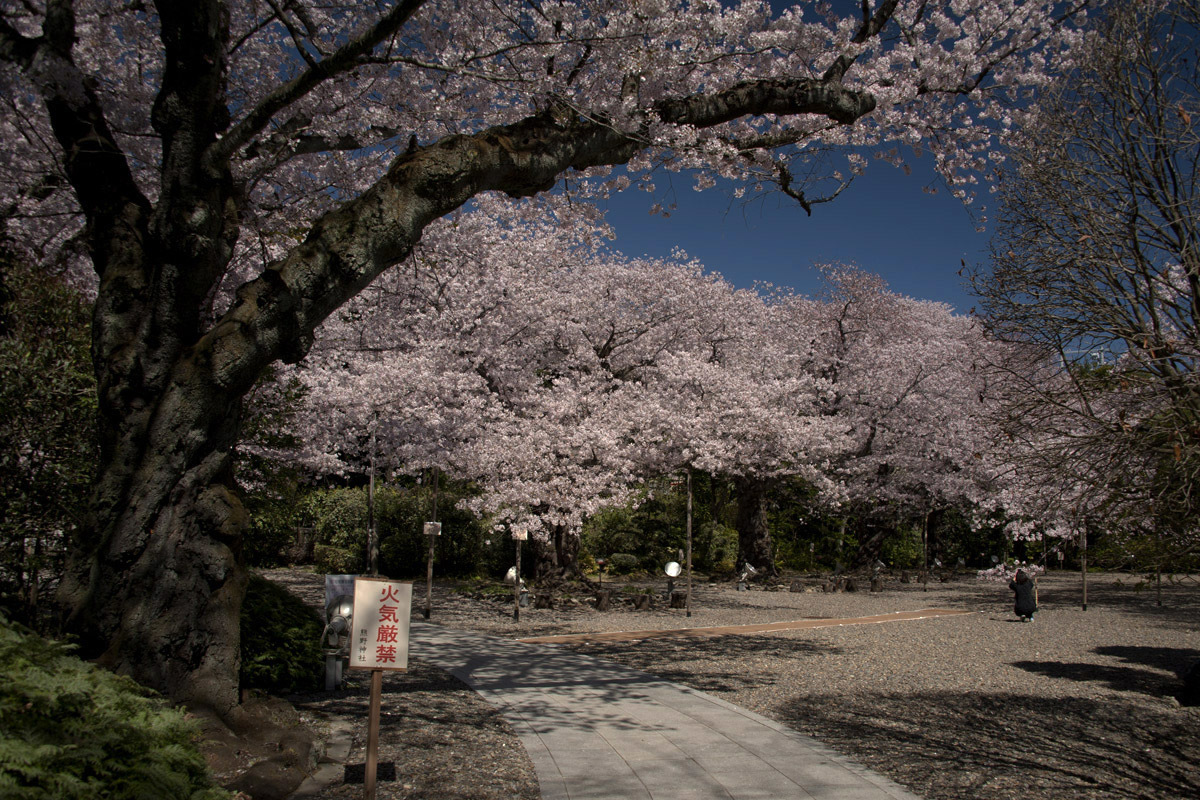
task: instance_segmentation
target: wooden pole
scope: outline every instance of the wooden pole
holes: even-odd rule
[[[434,535],[430,535],[427,562],[426,602],[423,616],[427,620],[431,618],[432,602],[432,591],[433,565],[435,554],[435,544],[436,540]],[[432,513],[430,522],[438,522],[438,509],[437,505],[438,495],[439,473],[437,469],[433,467],[432,474],[433,481],[432,500]]]
[[[376,800],[376,776],[377,772],[382,682],[383,670],[372,670],[370,692],[367,747],[364,781],[364,800]]]
[[[927,512],[924,516],[924,520],[922,533],[923,567],[923,571],[928,572],[928,542],[929,520],[931,512]]]
[[[517,538],[515,548],[515,569],[514,592],[514,608],[513,617],[514,621],[519,621],[520,613],[521,566],[521,539]]]
[[[378,575],[378,567],[380,551],[375,519],[375,484],[376,462],[376,435],[375,424],[373,421],[370,438],[370,456],[368,498],[368,519],[367,523],[368,545],[367,574],[373,576]]]
[[[1082,610],[1087,611],[1087,542],[1086,527],[1081,527],[1080,532],[1081,571],[1082,583]]]
[[[1161,593],[1162,583],[1162,568],[1163,550],[1161,530],[1156,527],[1155,535],[1156,541],[1156,590],[1157,606],[1162,607],[1162,597]]]
[[[690,605],[692,590],[692,555],[693,533],[693,502],[692,477],[690,467],[686,473],[687,495],[686,547],[687,591],[685,600],[686,616],[691,618],[691,609]]]
[[[926,512],[922,532],[922,548],[923,552],[922,561],[922,569],[921,574],[923,591],[928,591],[928,573],[929,569],[928,548],[928,533],[930,512]]]

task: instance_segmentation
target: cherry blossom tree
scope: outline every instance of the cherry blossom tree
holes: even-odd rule
[[[842,436],[839,452],[828,461],[826,504],[851,510],[868,523],[855,558],[857,564],[874,561],[883,540],[900,523],[953,505],[968,506],[981,502],[996,482],[991,453],[994,436],[990,415],[994,407],[984,368],[989,344],[974,319],[956,315],[944,304],[910,299],[890,292],[879,277],[849,266],[824,267],[827,290],[816,302],[802,301],[792,314],[820,316],[820,329],[814,340],[811,369],[831,384],[825,413],[835,420]],[[796,300],[788,300],[783,308],[795,308]]]
[[[770,536],[766,523],[766,498],[771,481],[784,475],[802,475],[815,482],[821,479],[817,464],[836,450],[837,433],[829,417],[819,413],[826,383],[807,368],[809,336],[802,336],[803,348],[792,347],[796,341],[758,292],[741,291],[729,296],[723,308],[713,307],[712,334],[703,346],[678,350],[664,357],[621,399],[629,406],[621,412],[622,419],[637,420],[630,433],[631,458],[647,476],[695,470],[732,478],[737,486],[739,549],[737,562],[740,569],[749,565],[766,575],[776,572]]]
[[[96,291],[93,352],[99,387],[101,455],[90,520],[60,594],[86,653],[180,700],[235,713],[239,608],[246,580],[238,556],[245,514],[230,487],[230,453],[237,438],[240,400],[271,363],[303,358],[318,325],[389,267],[406,260],[431,223],[487,191],[522,198],[548,191],[562,178],[606,190],[605,167],[628,163],[639,177],[656,165],[702,169],[701,187],[715,174],[776,184],[809,208],[841,189],[863,147],[927,146],[956,192],[970,192],[972,173],[988,165],[997,141],[1020,120],[1008,100],[1043,83],[1079,39],[1069,25],[1075,4],[1010,0],[887,0],[859,5],[797,6],[773,17],[767,3],[584,0],[556,3],[438,1],[287,3],[209,0],[153,4],[112,0],[37,0],[4,6],[0,22],[5,159],[0,191],[11,234],[39,261],[74,260],[90,263]],[[850,165],[823,170],[821,158],[846,146]]]
[[[762,303],[685,260],[626,259],[598,247],[603,231],[585,220],[572,220],[564,208],[552,223],[485,200],[475,212],[455,217],[415,253],[413,270],[396,271],[378,281],[325,326],[303,372],[310,387],[310,428],[321,430],[325,452],[364,458],[353,450],[369,440],[390,456],[392,468],[433,465],[477,482],[483,491],[469,502],[474,511],[516,531],[532,532],[541,573],[573,573],[582,521],[602,503],[618,503],[656,462],[632,445],[645,423],[636,386],[666,358],[686,352],[708,353],[751,319],[745,312]]]

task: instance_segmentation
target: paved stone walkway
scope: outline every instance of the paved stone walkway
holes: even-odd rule
[[[849,761],[813,739],[719,699],[612,662],[571,652],[552,645],[521,642],[414,621],[411,628],[410,655],[448,670],[497,707],[519,735],[537,771],[543,800],[726,800],[779,800],[790,798],[825,800],[919,800],[902,787]]]

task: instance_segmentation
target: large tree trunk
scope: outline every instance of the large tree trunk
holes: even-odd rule
[[[536,537],[531,537],[530,542],[534,558],[534,581],[541,582],[551,580],[558,576],[559,568],[557,552],[551,539],[543,539]]]
[[[579,576],[578,555],[580,544],[580,535],[562,526],[557,526],[547,540],[533,539],[533,548],[536,561],[535,572],[535,581],[555,581]]]
[[[773,553],[773,544],[768,526],[767,503],[768,480],[752,477],[738,477],[735,481],[737,500],[736,528],[738,533],[738,548],[737,567],[740,572],[747,564],[752,566],[762,575],[776,575]]]
[[[861,538],[852,563],[852,568],[863,568],[871,566],[880,559],[883,544],[888,536],[894,534],[895,528],[891,526],[877,525],[864,525]]]
[[[50,45],[60,60],[59,85],[46,97],[50,119],[66,155],[66,170],[89,223],[86,235],[100,285],[93,313],[93,358],[98,384],[100,460],[87,528],[72,556],[60,589],[69,628],[80,636],[85,653],[178,701],[209,707],[229,719],[238,701],[239,612],[246,580],[239,563],[245,514],[231,491],[230,458],[237,439],[240,399],[275,355],[256,342],[249,315],[205,331],[206,311],[230,260],[239,229],[238,191],[227,159],[207,157],[229,124],[225,93],[228,13],[219,2],[199,0],[188,4],[160,4],[159,13],[165,55],[161,88],[152,111],[152,126],[162,140],[161,188],[153,202],[143,194],[109,129],[92,88],[68,59],[74,22],[69,6],[59,5]]]
[[[193,707],[209,707],[232,722],[238,699],[239,613],[247,578],[239,562],[246,514],[231,489],[230,455],[237,433],[237,399],[221,398],[219,390],[173,384],[153,402],[154,413],[120,412],[125,424],[107,431],[100,474],[93,500],[92,537],[80,543],[63,579],[59,595],[69,611],[69,629],[80,635],[85,655]],[[108,412],[115,396],[154,397],[153,387],[141,386],[136,393],[126,380],[123,390],[107,394]]]

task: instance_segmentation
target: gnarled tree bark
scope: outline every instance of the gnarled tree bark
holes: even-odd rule
[[[736,527],[738,534],[738,547],[737,568],[740,573],[749,564],[762,576],[772,576],[777,574],[774,560],[773,545],[768,524],[767,504],[769,484],[767,480],[751,476],[743,476],[735,479],[737,502]]]
[[[535,556],[535,581],[547,581],[552,582],[579,576],[578,555],[580,544],[580,534],[571,531],[564,526],[556,526],[547,540],[531,539]]]

